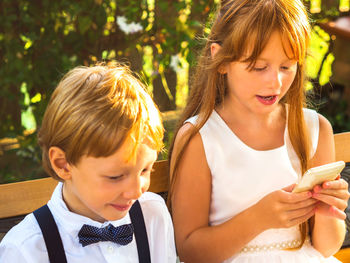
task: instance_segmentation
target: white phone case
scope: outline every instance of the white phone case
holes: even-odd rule
[[[325,181],[330,181],[335,179],[345,167],[345,165],[344,161],[337,161],[339,162],[335,162],[316,167],[311,168],[305,172],[300,181],[297,185],[293,190],[294,193],[297,193],[310,190],[316,185],[320,184]]]

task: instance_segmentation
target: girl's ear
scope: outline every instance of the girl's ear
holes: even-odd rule
[[[216,54],[221,48],[221,46],[217,43],[212,43],[210,47],[211,49],[211,57],[214,58]]]
[[[211,57],[214,58],[217,53],[221,48],[221,46],[217,43],[212,43],[210,47],[211,49]],[[227,73],[226,67],[223,65],[221,65],[218,70],[219,73],[222,74],[222,75]]]
[[[51,165],[52,168],[55,172],[62,180],[66,180],[70,178],[71,176],[71,168],[69,164],[66,159],[66,154],[61,148],[54,146],[49,148],[49,157]]]

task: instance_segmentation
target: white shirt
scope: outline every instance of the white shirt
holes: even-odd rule
[[[138,255],[136,243],[134,235],[133,241],[126,246],[122,246],[112,242],[99,242],[83,247],[79,242],[78,233],[83,224],[87,224],[98,227],[103,227],[111,223],[116,227],[131,222],[129,214],[119,220],[101,223],[75,213],[69,211],[65,203],[62,198],[62,183],[59,183],[54,192],[48,205],[57,225],[63,244],[68,263],[95,262],[99,262],[138,263]],[[171,218],[163,199],[157,194],[146,192],[139,199],[145,222],[148,238],[152,263],[176,263],[176,254],[173,229]],[[32,212],[24,218],[20,223],[12,228],[5,236],[0,244],[0,262],[11,262],[45,263],[49,262],[47,251],[42,234],[41,230]]]

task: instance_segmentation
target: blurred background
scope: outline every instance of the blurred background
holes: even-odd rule
[[[189,80],[204,39],[209,32],[210,24],[219,1],[215,0],[88,0],[80,1],[62,0],[58,1],[42,0],[35,1],[25,0],[0,0],[0,7],[0,165],[0,184],[37,178],[45,176],[40,163],[41,155],[36,138],[36,131],[40,124],[50,96],[61,77],[70,69],[78,65],[90,65],[98,61],[116,60],[130,64],[131,68],[138,73],[151,92],[163,115],[166,132],[164,140],[167,148],[172,138],[174,127],[181,108],[185,105],[189,88]],[[333,126],[334,132],[350,131],[350,25],[349,0],[309,0],[304,3],[310,12],[313,28],[310,48],[307,60],[307,74],[309,78],[306,88],[312,99],[312,106],[329,119]],[[163,159],[167,158],[166,150],[159,158]]]

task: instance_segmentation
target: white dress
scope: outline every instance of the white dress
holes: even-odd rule
[[[216,111],[213,111],[209,119],[200,130],[207,162],[211,172],[212,180],[212,189],[209,222],[211,226],[221,224],[253,205],[269,193],[297,182],[301,175],[299,162],[289,140],[286,127],[284,138],[284,145],[275,149],[264,151],[257,151],[248,146],[240,140],[226,124]],[[249,242],[241,252],[224,261],[225,263],[282,262],[294,263],[319,262],[340,262],[333,257],[325,259],[310,243],[310,241],[306,241],[301,249],[293,250],[285,250],[286,247],[297,247],[300,241],[300,235],[299,226],[288,228],[270,229],[263,232]],[[316,151],[319,132],[319,122],[317,113],[312,110],[304,109],[305,118],[312,141],[312,157]],[[195,124],[197,120],[197,115],[185,121]]]

